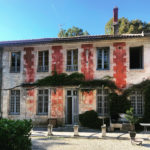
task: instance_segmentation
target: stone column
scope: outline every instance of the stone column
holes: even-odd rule
[[[74,125],[74,136],[79,136],[79,135],[78,131],[79,127],[78,125]]]
[[[103,137],[107,136],[106,135],[106,124],[105,124],[101,126],[102,136]]]
[[[53,125],[52,124],[48,124],[48,134],[46,135],[50,136],[54,135],[52,133]]]

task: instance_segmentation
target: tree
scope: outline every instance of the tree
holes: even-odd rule
[[[121,17],[118,21],[119,25],[119,34],[123,34],[126,33],[131,34],[129,33],[135,34],[142,33],[142,31],[146,32],[150,32],[150,23],[142,22],[142,21],[138,19],[129,21],[127,18],[122,17],[122,19]],[[111,18],[107,23],[105,26],[105,34],[113,34],[113,18]]]
[[[62,28],[58,34],[58,37],[68,37],[79,36],[84,35],[88,35],[90,34],[86,31],[83,31],[83,29],[73,26],[73,27],[68,29],[68,30],[63,29]]]

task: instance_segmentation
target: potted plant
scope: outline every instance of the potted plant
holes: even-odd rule
[[[134,139],[136,135],[135,128],[135,124],[138,120],[139,119],[135,116],[134,115],[132,106],[130,109],[126,111],[126,113],[125,117],[129,122],[131,127],[131,131],[129,131],[131,139]]]

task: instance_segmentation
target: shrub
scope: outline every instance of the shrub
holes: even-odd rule
[[[95,129],[100,129],[100,128],[102,124],[102,120],[99,119],[98,116],[97,112],[93,110],[89,110],[91,111],[87,111],[79,115],[79,120],[82,126]]]
[[[109,99],[110,113],[111,119],[113,119],[117,121],[118,117],[119,119],[119,114],[122,113],[126,113],[126,110],[130,109],[130,101],[128,100],[127,99],[125,95],[117,95],[116,93],[112,93],[109,95]]]
[[[32,121],[30,120],[17,120],[1,119],[0,122],[0,149],[3,150],[31,150],[31,145],[30,132],[32,128]]]

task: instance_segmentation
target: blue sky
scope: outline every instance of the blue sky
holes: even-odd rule
[[[37,38],[56,37],[61,27],[65,29],[69,28],[73,26],[76,26],[88,31],[92,35],[104,34],[105,30],[105,25],[109,19],[113,16],[113,7],[118,6],[119,8],[119,17],[125,17],[130,20],[135,19],[140,19],[143,21],[150,22],[150,0],[0,0],[0,41],[9,40],[33,39]]]

